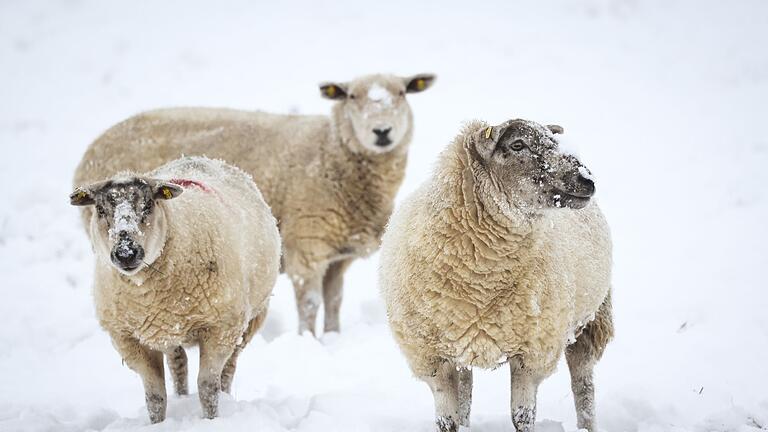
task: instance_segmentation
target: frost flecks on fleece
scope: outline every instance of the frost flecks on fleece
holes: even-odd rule
[[[392,105],[392,95],[389,90],[386,89],[377,83],[372,85],[369,89],[367,94],[370,101],[377,102],[386,107]]]

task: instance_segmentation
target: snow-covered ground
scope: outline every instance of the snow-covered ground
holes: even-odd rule
[[[599,199],[612,226],[615,246],[615,310],[617,336],[597,369],[597,399],[601,428],[607,431],[749,431],[768,428],[768,290],[768,192],[768,1],[628,0],[472,3],[393,1],[286,1],[267,5],[249,1],[200,2],[36,1],[0,1],[0,431],[152,430],[157,431],[429,431],[432,427],[432,399],[427,387],[413,379],[389,334],[376,285],[376,255],[355,264],[348,273],[342,319],[343,333],[318,339],[298,336],[290,282],[281,276],[267,326],[242,356],[233,395],[223,399],[220,419],[202,421],[196,395],[171,399],[167,421],[149,426],[139,377],[125,367],[94,318],[91,293],[92,255],[75,209],[67,204],[73,170],[88,143],[110,125],[138,111],[159,106],[198,105],[306,113],[327,113],[331,103],[320,98],[315,83],[379,71],[399,73],[436,72],[440,77],[432,90],[411,97],[417,125],[401,199],[429,175],[434,158],[467,119],[480,118],[496,123],[515,116],[563,125],[597,179]],[[476,374],[473,431],[511,430],[507,368]],[[565,366],[539,388],[539,431],[575,431],[575,419]]]

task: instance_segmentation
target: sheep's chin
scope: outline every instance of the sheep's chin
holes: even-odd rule
[[[586,207],[589,203],[592,197],[588,196],[584,197],[570,194],[560,191],[555,191],[552,196],[551,201],[551,207],[556,208],[565,208],[577,210]]]
[[[122,274],[126,276],[133,276],[140,272],[141,271],[143,266],[141,264],[134,268],[130,269],[126,269],[112,263],[112,267],[117,270],[120,274]]]
[[[356,135],[357,141],[356,146],[366,153],[379,155],[384,154],[391,152],[400,146],[401,141],[394,141],[384,146],[378,145],[376,143],[376,138],[367,136],[361,137],[358,135]]]

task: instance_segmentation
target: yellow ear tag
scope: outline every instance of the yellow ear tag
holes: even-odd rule
[[[83,190],[78,190],[75,194],[75,202],[79,202],[83,200],[88,194]]]
[[[488,127],[485,132],[485,138],[488,139],[491,137],[492,131],[492,127]]]
[[[416,83],[416,88],[421,91],[422,90],[424,90],[426,86],[426,83],[424,79],[418,79]]]
[[[326,88],[326,93],[328,97],[334,97],[336,94],[336,87],[332,85],[331,85]]]
[[[172,194],[169,188],[165,187],[162,190],[165,199],[170,199],[172,198]]]

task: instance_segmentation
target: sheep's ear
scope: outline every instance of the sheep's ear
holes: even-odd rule
[[[551,133],[556,134],[562,134],[564,133],[564,129],[562,126],[558,125],[547,125],[547,127],[550,131]]]
[[[70,204],[76,206],[82,206],[93,205],[95,202],[91,193],[88,189],[80,187],[75,190],[70,196]]]
[[[437,77],[433,74],[419,74],[405,79],[406,93],[415,93],[423,91],[431,87]]]
[[[162,199],[167,200],[172,199],[177,197],[183,193],[183,188],[175,184],[167,182],[159,181],[153,187],[154,192],[153,197],[155,199]]]
[[[474,136],[475,149],[480,156],[484,159],[490,158],[497,144],[497,142],[503,132],[503,128],[488,125],[477,131]]]
[[[319,87],[322,97],[333,100],[339,100],[347,98],[347,89],[346,85],[337,83],[323,83],[319,85]]]

